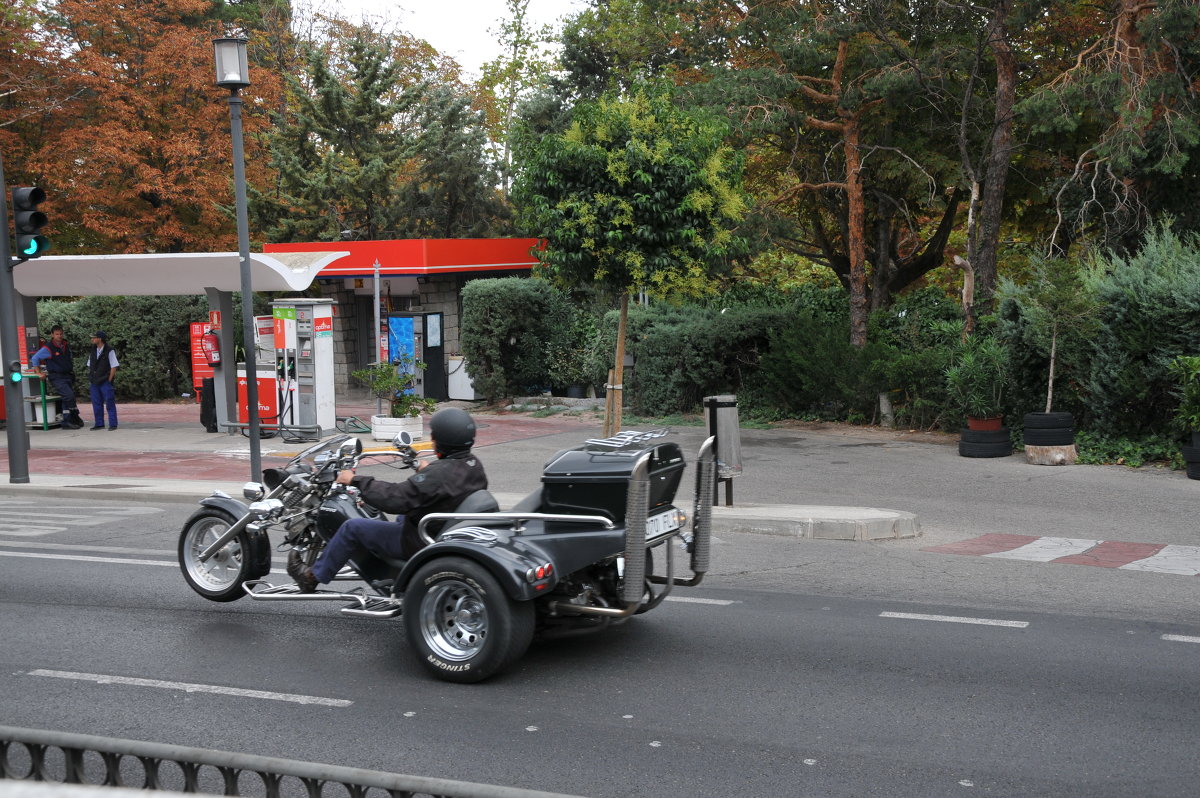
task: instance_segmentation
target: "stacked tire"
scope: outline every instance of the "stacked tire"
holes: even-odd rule
[[[1078,455],[1075,445],[1072,414],[1066,412],[1025,413],[1023,438],[1025,449],[1026,461],[1031,464],[1040,465],[1070,465],[1076,462]]]
[[[1072,414],[1068,412],[1049,412],[1047,413],[1029,413],[1024,415],[1024,441],[1026,445],[1041,446],[1068,446],[1074,444],[1073,419]]]
[[[1188,478],[1200,480],[1200,433],[1192,433],[1192,445],[1186,445],[1182,447],[1182,454],[1186,464],[1186,474]]]
[[[1004,426],[997,430],[974,430],[963,427],[960,434],[959,451],[960,456],[976,458],[1005,457],[1012,454],[1012,443],[1010,429]]]

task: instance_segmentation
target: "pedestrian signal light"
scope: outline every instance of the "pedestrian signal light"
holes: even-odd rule
[[[15,250],[19,259],[23,260],[39,257],[50,249],[50,241],[39,232],[48,222],[48,216],[37,207],[47,199],[45,191],[37,187],[19,187],[12,190],[12,200],[16,245]]]
[[[14,360],[9,363],[9,383],[16,384],[21,382],[23,378],[21,364],[19,360]]]

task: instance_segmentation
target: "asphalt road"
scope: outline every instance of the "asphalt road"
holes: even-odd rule
[[[598,635],[537,643],[512,672],[477,686],[430,681],[407,650],[399,622],[346,618],[324,605],[205,602],[187,589],[174,563],[174,539],[187,508],[166,506],[33,507],[5,503],[0,513],[25,514],[27,535],[0,534],[0,713],[5,724],[123,737],[594,796],[820,795],[825,796],[1189,796],[1195,794],[1200,624],[1194,612],[1196,577],[944,555],[920,550],[932,541],[876,545],[725,535],[716,545],[717,568],[699,589],[679,589],[661,608]],[[273,695],[232,695],[231,688]]]

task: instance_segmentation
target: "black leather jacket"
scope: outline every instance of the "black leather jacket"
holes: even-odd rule
[[[350,483],[361,490],[363,499],[371,505],[385,512],[404,515],[403,540],[405,557],[410,557],[424,545],[417,533],[417,525],[425,515],[435,512],[451,512],[469,494],[488,487],[488,481],[482,464],[474,454],[468,451],[452,454],[431,462],[407,480],[399,483],[383,481],[370,476],[355,476]]]

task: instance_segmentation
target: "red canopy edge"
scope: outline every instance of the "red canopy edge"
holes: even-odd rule
[[[374,264],[378,260],[380,276],[444,274],[448,273],[529,270],[538,262],[532,253],[534,249],[544,248],[544,242],[535,238],[489,238],[485,239],[412,239],[338,242],[335,249],[349,253],[321,269],[317,278],[371,277],[374,273]],[[264,253],[328,251],[335,246],[329,242],[299,242],[264,245]]]

